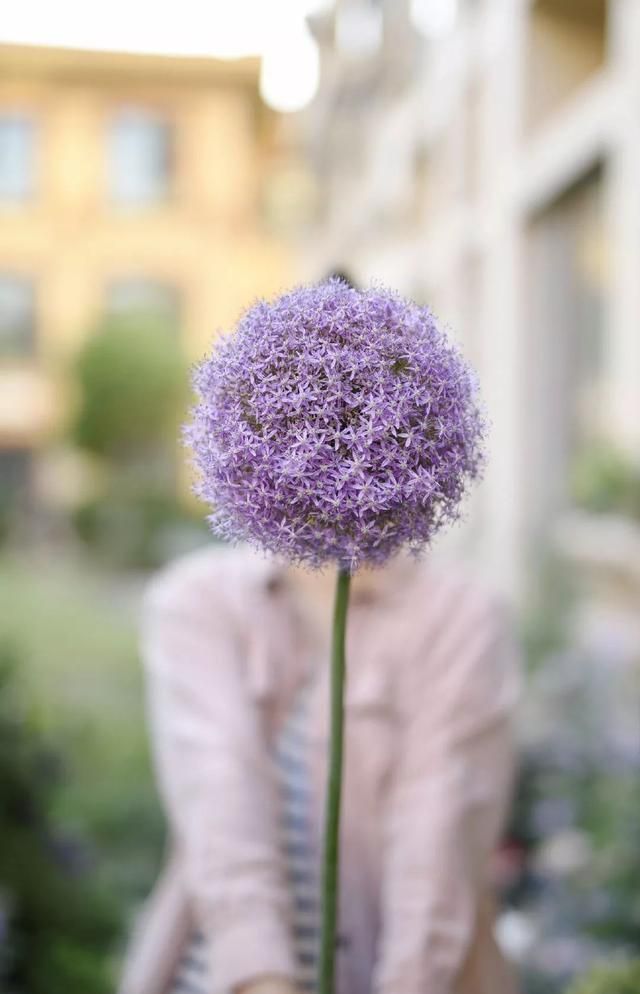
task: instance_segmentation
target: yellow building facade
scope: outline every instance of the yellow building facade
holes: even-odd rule
[[[279,291],[290,279],[289,250],[264,219],[265,180],[273,157],[276,119],[260,103],[257,90],[258,64],[253,59],[230,62],[0,46],[0,448],[7,476],[19,470],[18,461],[54,431],[65,409],[64,379],[59,375],[101,314],[136,308],[162,312],[177,323],[188,356],[199,355],[215,330],[228,326],[254,297]]]

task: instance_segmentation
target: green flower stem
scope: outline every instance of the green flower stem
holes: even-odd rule
[[[339,840],[344,732],[344,690],[346,673],[345,660],[345,641],[347,614],[351,576],[349,572],[340,569],[338,573],[334,605],[331,657],[331,699],[329,771],[324,832],[324,851],[322,881],[322,913],[320,947],[318,994],[334,994],[336,934],[338,906],[339,864]]]

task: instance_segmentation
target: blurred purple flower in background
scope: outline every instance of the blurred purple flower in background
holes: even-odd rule
[[[430,310],[405,301],[387,289],[355,290],[336,278],[320,285],[295,289],[271,303],[259,302],[242,317],[233,335],[221,337],[195,374],[195,385],[199,399],[184,435],[193,449],[200,478],[196,491],[213,509],[209,521],[220,537],[247,542],[293,561],[317,568],[330,563],[352,573],[359,565],[380,565],[403,546],[416,550],[429,543],[438,529],[456,519],[469,483],[479,475],[483,461],[484,423],[478,403],[475,375],[439,328]]]

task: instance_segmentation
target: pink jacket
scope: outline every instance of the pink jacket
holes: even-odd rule
[[[372,599],[352,599],[348,627],[347,731],[343,829],[341,930],[347,941],[339,956],[339,990],[346,994],[513,994],[513,981],[494,941],[488,868],[508,803],[514,756],[510,724],[518,690],[517,656],[500,603],[458,570],[401,559],[386,570],[382,590]],[[196,920],[208,939],[212,964],[213,994],[228,994],[236,985],[260,974],[294,975],[289,929],[289,904],[279,846],[274,775],[268,745],[313,659],[314,645],[294,609],[284,570],[248,552],[210,547],[177,563],[155,580],[147,597],[143,627],[143,653],[148,680],[151,728],[160,787],[172,828],[173,850],[167,869],[149,902],[126,963],[119,994],[164,994],[185,937]],[[320,821],[326,769],[329,667],[325,667],[315,685],[311,722],[315,798]]]

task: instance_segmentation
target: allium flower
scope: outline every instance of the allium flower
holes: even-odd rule
[[[220,340],[194,377],[199,400],[186,433],[200,473],[199,494],[214,507],[209,520],[217,534],[233,540],[243,540],[295,562],[317,567],[332,563],[338,567],[331,648],[331,719],[322,883],[322,906],[317,989],[320,994],[335,994],[335,959],[338,904],[339,830],[344,718],[345,638],[351,573],[361,565],[380,565],[403,546],[416,550],[428,544],[439,528],[455,519],[468,484],[479,474],[482,463],[483,422],[479,411],[474,377],[455,348],[444,337],[431,313],[382,288],[359,292],[338,279],[321,285],[296,289],[270,304],[261,301],[245,314],[233,335]]]
[[[220,537],[245,541],[296,562],[316,567],[331,563],[349,572],[364,564],[380,565],[402,547],[417,549],[429,543],[438,529],[455,519],[469,482],[479,475],[482,463],[483,420],[478,405],[474,376],[454,346],[444,336],[431,312],[380,288],[358,291],[335,279],[323,284],[295,289],[271,303],[259,302],[242,317],[234,334],[222,337],[194,376],[199,399],[186,433],[200,474],[198,493],[214,508],[209,521]]]

